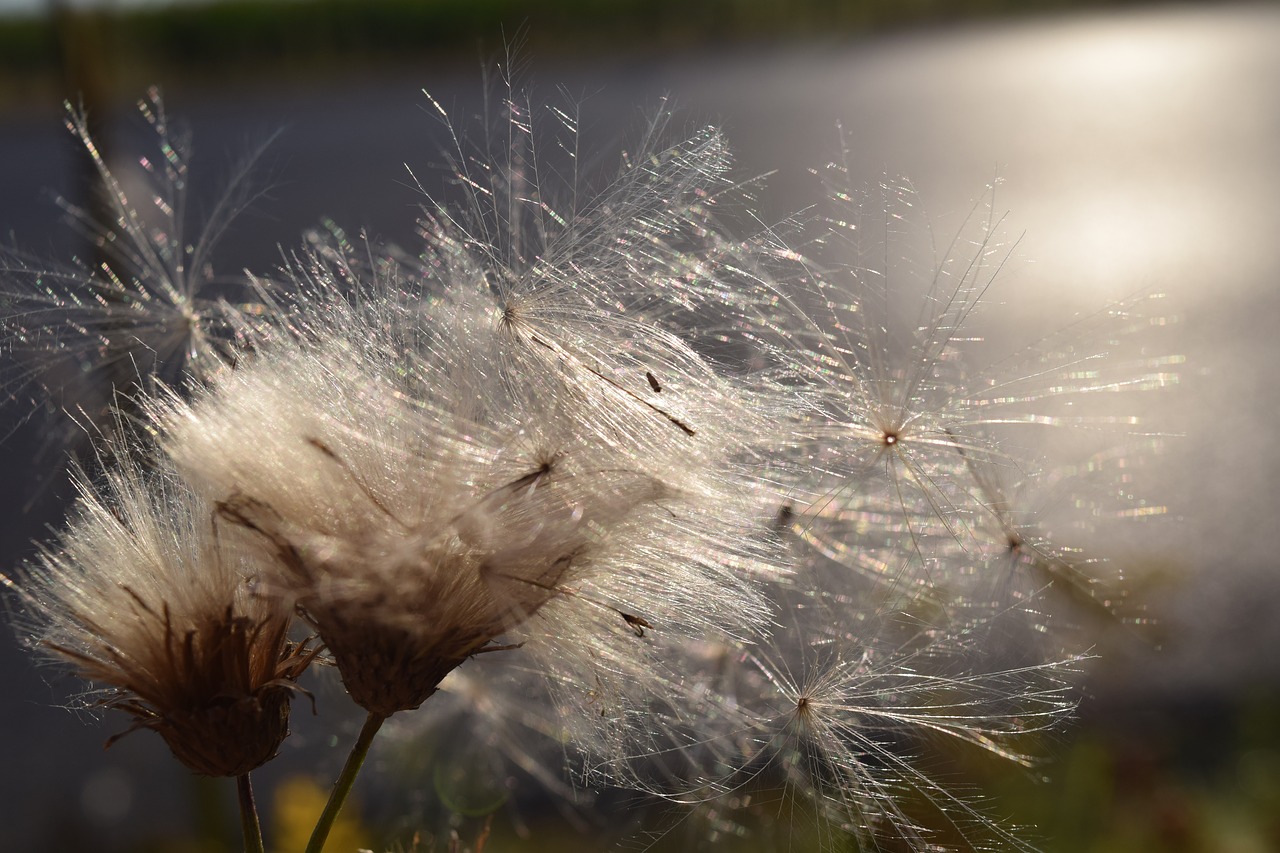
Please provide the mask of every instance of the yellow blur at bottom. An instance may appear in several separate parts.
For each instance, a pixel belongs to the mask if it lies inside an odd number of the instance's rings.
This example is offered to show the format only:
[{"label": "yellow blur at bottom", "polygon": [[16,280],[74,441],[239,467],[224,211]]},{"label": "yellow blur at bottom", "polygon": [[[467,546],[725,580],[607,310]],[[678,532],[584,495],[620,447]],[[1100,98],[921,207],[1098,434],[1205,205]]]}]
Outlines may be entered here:
[{"label": "yellow blur at bottom", "polygon": [[[272,848],[276,853],[295,853],[306,848],[308,841],[328,798],[328,791],[306,776],[295,776],[286,780],[277,787],[273,798],[274,830],[271,834]],[[348,853],[371,846],[371,835],[360,822],[354,801],[349,799],[343,811],[336,820],[323,849],[328,853]]]}]

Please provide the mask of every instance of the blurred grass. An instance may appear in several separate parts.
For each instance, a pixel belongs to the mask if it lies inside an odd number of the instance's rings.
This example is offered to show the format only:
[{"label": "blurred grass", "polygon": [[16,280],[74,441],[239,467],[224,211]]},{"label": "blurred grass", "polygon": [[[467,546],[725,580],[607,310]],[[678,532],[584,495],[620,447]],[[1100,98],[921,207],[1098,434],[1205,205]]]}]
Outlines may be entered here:
[{"label": "blurred grass", "polygon": [[351,68],[367,69],[411,63],[470,62],[522,34],[522,52],[532,56],[581,56],[675,51],[792,38],[836,39],[895,29],[1078,9],[1140,5],[1140,0],[788,0],[564,0],[538,3],[514,0],[225,0],[192,5],[80,10],[52,3],[45,14],[0,18],[0,101],[45,99],[63,83],[66,63],[96,52],[98,77],[107,77],[122,91],[134,92],[156,80],[192,82],[304,77],[317,82]]},{"label": "blurred grass", "polygon": [[[1280,849],[1280,694],[1261,691],[1228,704],[1171,706],[1154,703],[1136,709],[1086,703],[1080,723],[1057,744],[1046,742],[1040,752],[1054,758],[1027,770],[971,750],[944,761],[954,782],[989,796],[983,811],[1016,825],[1034,826],[1031,836],[1043,853],[1272,853]],[[650,804],[648,812],[634,812],[640,798],[613,804],[620,810],[610,821],[619,837],[577,832],[542,801],[495,810],[484,853],[555,851],[577,853],[605,849],[604,840],[623,843],[615,849],[643,849],[648,853],[753,853],[764,850],[787,850],[793,853],[858,853],[857,843],[834,827],[820,825],[808,804],[767,785],[748,785],[691,811]],[[464,842],[476,836],[485,821],[455,815],[454,823]],[[390,850],[412,850],[409,833],[384,832]],[[942,834],[930,839],[958,850],[969,849],[959,837]],[[437,825],[415,827],[422,839],[447,838]],[[927,803],[903,800],[910,813],[918,817],[931,810]],[[519,811],[528,832],[516,832],[511,819]],[[907,849],[886,840],[880,853]],[[934,820],[927,825],[939,829],[947,822]]]},{"label": "blurred grass", "polygon": [[1141,709],[1105,710],[1101,719],[1087,716],[1072,743],[1043,772],[1048,778],[1043,784],[1028,784],[1026,779],[1006,777],[999,801],[1008,812],[1037,825],[1045,853],[1269,853],[1280,849],[1280,696],[1263,692],[1224,707],[1168,708],[1155,703]]}]

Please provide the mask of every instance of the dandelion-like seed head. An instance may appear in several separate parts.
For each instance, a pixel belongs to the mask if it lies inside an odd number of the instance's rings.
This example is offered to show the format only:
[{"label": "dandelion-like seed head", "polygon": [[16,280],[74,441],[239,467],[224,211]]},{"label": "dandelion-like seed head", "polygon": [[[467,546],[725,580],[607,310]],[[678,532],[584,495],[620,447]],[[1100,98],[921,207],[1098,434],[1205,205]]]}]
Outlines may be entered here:
[{"label": "dandelion-like seed head", "polygon": [[635,536],[673,491],[630,455],[598,442],[562,410],[551,383],[514,397],[503,383],[485,379],[474,345],[487,352],[484,342],[456,336],[448,322],[400,328],[395,308],[383,305],[361,320],[335,320],[328,335],[276,346],[220,378],[191,404],[175,403],[164,413],[166,450],[210,495],[223,519],[257,534],[276,557],[263,582],[295,602],[330,651],[355,702],[381,717],[420,706],[447,673],[474,655],[519,644],[500,640],[557,602],[571,601],[612,615],[625,624],[647,625],[645,618],[588,590],[591,580],[610,571],[600,560],[623,537]]},{"label": "dandelion-like seed head", "polygon": [[194,235],[187,214],[189,139],[170,125],[158,90],[153,88],[137,105],[154,138],[154,146],[127,175],[110,162],[90,133],[89,116],[67,104],[66,126],[83,149],[94,174],[94,204],[81,205],[59,198],[73,229],[88,242],[86,250],[71,263],[51,265],[16,250],[0,250],[0,333],[11,360],[0,368],[0,385],[8,394],[31,393],[36,405],[59,419],[58,428],[47,433],[46,451],[73,450],[77,456],[87,448],[86,431],[107,432],[122,413],[125,421],[137,414],[141,397],[161,384],[176,388],[223,369],[241,346],[265,295],[240,276],[217,276],[212,263],[213,251],[237,215],[259,197],[247,179],[260,150],[245,160],[230,177]]},{"label": "dandelion-like seed head", "polygon": [[30,643],[50,657],[71,665],[76,674],[98,686],[97,705],[124,711],[135,719],[130,730],[150,729],[162,736],[176,757],[195,772],[213,776],[241,776],[271,759],[288,733],[289,703],[313,653],[287,638],[291,615],[279,600],[254,590],[248,578],[254,556],[242,541],[214,534],[212,510],[168,472],[145,472],[125,457],[122,467],[107,475],[105,489],[95,490],[81,474],[77,510],[57,545],[46,549],[15,584],[24,607]]},{"label": "dandelion-like seed head", "polygon": [[[935,830],[950,825],[975,842],[984,838],[1007,849],[1032,850],[1019,834],[985,815],[931,767],[947,751],[933,752],[948,741],[981,750],[1021,765],[1029,761],[1017,748],[1027,733],[1050,725],[1071,709],[1064,697],[1061,676],[1071,669],[1072,661],[1018,670],[982,671],[957,663],[945,639],[924,641],[917,649],[849,647],[849,641],[803,650],[781,637],[748,659],[761,679],[741,679],[764,688],[756,697],[740,695],[738,699],[760,703],[758,748],[779,765],[794,793],[812,800],[825,820],[871,845],[900,840],[915,849],[927,849]],[[763,773],[764,759],[752,757],[753,773]]]}]

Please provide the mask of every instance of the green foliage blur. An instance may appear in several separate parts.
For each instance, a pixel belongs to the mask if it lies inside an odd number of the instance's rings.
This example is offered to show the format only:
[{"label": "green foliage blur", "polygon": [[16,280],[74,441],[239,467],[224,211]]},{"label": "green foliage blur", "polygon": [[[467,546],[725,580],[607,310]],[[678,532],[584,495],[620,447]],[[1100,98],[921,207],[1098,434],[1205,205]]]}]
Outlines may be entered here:
[{"label": "green foliage blur", "polygon": [[[1038,825],[1037,846],[1046,853],[1267,853],[1280,849],[1280,706],[1276,696],[1258,696],[1204,717],[1202,731],[1172,731],[1154,721],[1159,709],[1148,709],[1149,725],[1087,721],[1051,763],[1024,771],[1005,766],[984,782],[997,812]],[[804,808],[777,791],[744,789],[711,809],[649,814],[654,823],[638,835],[648,853],[686,853],[697,850],[733,853],[783,848],[798,853],[858,853],[855,843],[837,832],[819,830]],[[361,820],[355,807],[326,849],[351,850],[372,843],[374,850],[419,853],[482,850],[486,853],[589,853],[603,848],[600,831],[582,832],[544,806],[525,815],[504,807],[483,815],[454,815],[440,826],[388,827]],[[312,780],[295,776],[265,795],[279,819],[269,830],[276,851],[295,849],[323,801],[323,790]],[[236,848],[231,817],[227,813],[223,833],[205,832],[198,838],[156,838],[144,848],[149,853],[224,853]],[[214,786],[203,786],[197,793],[211,803],[223,800]],[[626,812],[617,817],[625,827]]]},{"label": "green foliage blur", "polygon": [[1034,786],[1010,778],[1004,800],[1010,812],[1037,822],[1044,853],[1266,853],[1280,849],[1280,703],[1272,694],[1244,698],[1232,707],[1180,709],[1180,725],[1170,725],[1160,707],[1126,710],[1122,721],[1086,720],[1070,747],[1046,769],[1047,782]]}]

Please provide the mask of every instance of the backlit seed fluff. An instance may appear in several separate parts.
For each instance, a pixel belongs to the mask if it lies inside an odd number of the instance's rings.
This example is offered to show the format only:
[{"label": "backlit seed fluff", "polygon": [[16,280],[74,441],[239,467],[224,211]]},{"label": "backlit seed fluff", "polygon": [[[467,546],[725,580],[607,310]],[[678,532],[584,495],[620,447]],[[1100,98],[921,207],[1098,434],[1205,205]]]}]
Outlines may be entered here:
[{"label": "backlit seed fluff", "polygon": [[162,736],[176,757],[191,770],[209,776],[241,776],[271,759],[287,734],[290,699],[313,654],[287,638],[291,615],[278,600],[261,594],[250,581],[251,557],[226,530],[215,531],[212,510],[168,471],[148,472],[125,460],[99,491],[82,474],[78,477],[79,501],[58,544],[44,550],[12,586],[16,587],[24,612],[27,642],[53,659],[70,664],[77,675],[95,685],[96,705],[122,710],[135,719],[129,730],[152,729]]},{"label": "backlit seed fluff", "polygon": [[176,402],[160,413],[164,447],[180,469],[208,495],[222,520],[256,533],[276,558],[263,571],[264,584],[293,600],[327,646],[353,699],[372,714],[386,716],[421,705],[447,673],[476,654],[522,641],[512,634],[537,615],[537,634],[556,638],[563,668],[576,669],[572,659],[612,659],[595,636],[600,616],[633,644],[652,621],[644,613],[683,596],[661,591],[684,571],[702,601],[696,612],[711,620],[726,597],[741,603],[735,614],[753,612],[750,590],[736,591],[738,569],[727,561],[702,565],[693,552],[680,563],[652,543],[654,529],[670,529],[692,543],[705,532],[679,529],[670,520],[702,468],[696,456],[688,472],[601,441],[573,417],[574,400],[557,396],[553,382],[516,397],[503,384],[485,380],[484,355],[444,322],[418,317],[413,331],[402,328],[394,307],[366,305],[305,341],[281,341],[217,379],[191,403]]}]

